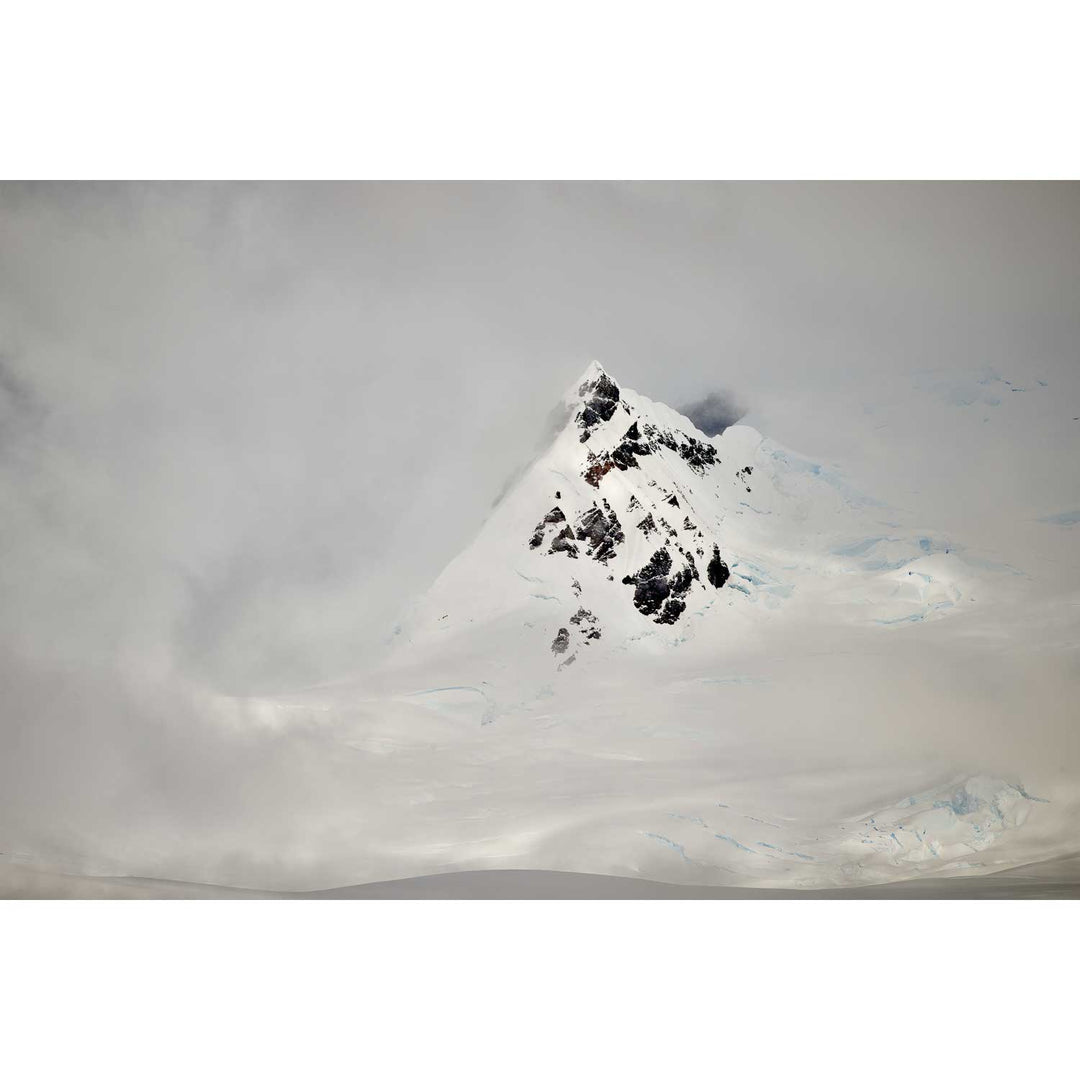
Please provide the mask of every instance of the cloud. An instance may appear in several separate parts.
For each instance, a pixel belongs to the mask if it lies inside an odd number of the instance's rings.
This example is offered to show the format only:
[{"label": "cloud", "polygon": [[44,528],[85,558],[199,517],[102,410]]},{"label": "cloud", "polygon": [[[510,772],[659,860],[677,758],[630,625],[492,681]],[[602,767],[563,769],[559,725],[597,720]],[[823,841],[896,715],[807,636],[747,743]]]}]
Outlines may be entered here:
[{"label": "cloud", "polygon": [[[475,534],[514,464],[527,459],[554,402],[592,356],[624,385],[663,402],[693,401],[685,413],[709,434],[737,421],[752,401],[754,426],[797,451],[840,466],[858,487],[916,506],[929,528],[978,538],[1004,562],[1029,562],[1051,552],[1046,587],[1065,597],[1077,588],[1064,530],[1016,524],[1073,504],[1080,319],[1072,289],[1080,270],[1077,185],[135,184],[0,185],[0,845],[132,860],[131,871],[198,874],[235,853],[301,852],[354,816],[358,803],[332,802],[368,782],[332,731],[294,730],[279,735],[224,722],[216,702],[234,700],[239,714],[257,697],[363,671],[407,604]],[[929,367],[956,378],[979,363],[1022,385],[1030,372],[1050,381],[1052,394],[1011,394],[1015,425],[988,436],[910,385],[912,372]]]},{"label": "cloud", "polygon": [[710,436],[719,435],[729,427],[734,425],[746,415],[747,410],[738,403],[734,396],[729,393],[713,391],[697,401],[685,406],[679,410],[697,426],[701,431]]}]

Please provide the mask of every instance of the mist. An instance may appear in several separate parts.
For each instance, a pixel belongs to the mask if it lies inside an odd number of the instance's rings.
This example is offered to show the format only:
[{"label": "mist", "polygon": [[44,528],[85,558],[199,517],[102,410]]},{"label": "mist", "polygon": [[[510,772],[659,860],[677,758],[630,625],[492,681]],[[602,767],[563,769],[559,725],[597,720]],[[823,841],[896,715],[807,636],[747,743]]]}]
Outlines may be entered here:
[{"label": "mist", "polygon": [[729,427],[735,424],[746,415],[747,410],[739,404],[733,394],[713,391],[700,400],[685,406],[679,410],[709,437],[721,434]]},{"label": "mist", "polygon": [[[30,849],[63,865],[119,867],[137,849],[141,869],[206,876],[258,848],[298,867],[343,827],[327,807],[346,797],[355,774],[326,760],[326,728],[268,725],[246,700],[346,677],[371,664],[409,604],[478,530],[510,476],[534,452],[553,405],[590,358],[648,397],[678,405],[708,435],[741,421],[850,477],[852,483],[1029,576],[1030,601],[1015,622],[1019,646],[1050,631],[1069,639],[1080,582],[1071,517],[1080,507],[1080,295],[1080,185],[1068,184],[3,184],[0,198],[0,850]],[[1037,729],[1049,759],[1059,736],[1074,757],[1076,645],[1058,652]]]}]

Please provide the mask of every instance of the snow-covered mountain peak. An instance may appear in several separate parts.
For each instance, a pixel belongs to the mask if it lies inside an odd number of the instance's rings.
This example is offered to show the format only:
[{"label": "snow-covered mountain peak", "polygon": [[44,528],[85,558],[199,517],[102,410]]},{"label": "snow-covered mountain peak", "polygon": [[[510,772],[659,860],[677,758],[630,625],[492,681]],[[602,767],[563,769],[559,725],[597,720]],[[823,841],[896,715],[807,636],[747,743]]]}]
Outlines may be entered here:
[{"label": "snow-covered mountain peak", "polygon": [[[746,622],[817,597],[833,611],[851,611],[851,620],[879,624],[935,618],[958,605],[963,571],[947,540],[906,535],[879,502],[860,494],[837,473],[790,452],[740,424],[711,439],[675,410],[622,386],[598,363],[592,362],[564,396],[562,424],[547,447],[501,499],[473,543],[449,565],[403,626],[399,641],[413,651],[452,646],[456,655],[473,649],[513,667],[523,655],[543,658],[548,672],[615,650],[664,649],[703,636],[717,646],[746,630]],[[864,558],[879,549],[896,556],[884,561]]]}]

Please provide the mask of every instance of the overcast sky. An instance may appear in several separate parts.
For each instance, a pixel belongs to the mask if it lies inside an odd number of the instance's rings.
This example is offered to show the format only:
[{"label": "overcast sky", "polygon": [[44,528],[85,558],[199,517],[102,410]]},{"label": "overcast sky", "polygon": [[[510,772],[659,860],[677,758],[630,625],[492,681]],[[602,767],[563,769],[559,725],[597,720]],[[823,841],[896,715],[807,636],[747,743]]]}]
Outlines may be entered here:
[{"label": "overcast sky", "polygon": [[[987,552],[1075,590],[1074,533],[1039,519],[1080,511],[1080,185],[596,184],[0,185],[0,683],[5,703],[0,732],[0,809],[16,817],[76,795],[81,776],[124,782],[132,754],[165,779],[167,761],[208,757],[184,701],[192,686],[241,695],[293,687],[349,673],[390,629],[397,613],[477,531],[505,478],[531,453],[552,404],[591,358],[626,386],[679,407],[718,394],[770,438],[846,472],[854,484]],[[173,689],[147,714],[141,687]]]}]

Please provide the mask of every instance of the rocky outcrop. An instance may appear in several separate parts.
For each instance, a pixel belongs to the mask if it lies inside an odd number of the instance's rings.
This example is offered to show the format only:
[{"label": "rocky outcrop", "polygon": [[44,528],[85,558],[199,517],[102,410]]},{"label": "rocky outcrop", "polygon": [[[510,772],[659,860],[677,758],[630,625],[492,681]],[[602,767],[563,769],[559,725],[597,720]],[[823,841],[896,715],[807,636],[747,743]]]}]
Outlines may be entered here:
[{"label": "rocky outcrop", "polygon": [[707,565],[707,576],[710,583],[717,589],[722,588],[730,576],[730,570],[721,557],[718,546],[714,544],[712,557]]},{"label": "rocky outcrop", "polygon": [[571,558],[577,558],[579,549],[574,542],[574,532],[567,524],[553,539],[549,550],[549,554],[565,553]]},{"label": "rocky outcrop", "polygon": [[620,523],[616,515],[605,500],[603,510],[594,503],[591,509],[585,512],[578,521],[576,538],[588,545],[590,555],[599,562],[606,564],[607,560],[614,554],[616,546],[624,541],[625,537]]},{"label": "rocky outcrop", "polygon": [[671,555],[666,548],[660,548],[636,574],[625,576],[622,580],[623,585],[635,585],[633,604],[644,615],[651,615],[658,611],[670,594],[670,585],[667,577],[672,565]]},{"label": "rocky outcrop", "polygon": [[704,475],[705,471],[718,461],[717,451],[714,447],[695,438],[681,433],[677,433],[646,424],[644,428],[644,435],[647,443],[653,449],[663,446],[676,453],[699,475]]},{"label": "rocky outcrop", "polygon": [[[630,475],[620,484],[607,485],[622,492],[629,486],[625,507],[642,536],[632,535],[630,544],[647,560],[638,571],[621,578],[624,585],[633,586],[632,602],[638,613],[660,625],[675,625],[687,611],[692,587],[703,591],[702,580],[719,590],[731,574],[714,543],[710,560],[711,526],[696,523],[688,516],[699,491],[671,457],[675,455],[700,477],[719,461],[716,448],[686,431],[661,423],[648,423],[622,396],[617,384],[596,367],[577,390],[580,403],[574,419],[581,443],[587,443],[603,424],[609,425],[590,447],[582,447],[576,464],[585,483],[599,492],[606,476],[639,469],[637,482]],[[555,490],[556,505],[539,521],[528,543],[530,548],[544,554],[594,560],[606,568],[607,581],[615,581],[621,571],[607,569],[626,541],[623,525],[608,500],[597,495],[591,506],[581,501],[582,487]],[[564,667],[586,646],[601,639],[601,626],[587,604],[592,590],[606,587],[583,566],[580,579],[574,578],[565,594],[567,626],[561,628],[550,646]],[[680,529],[677,514],[668,522],[664,507],[684,510]],[[747,485],[751,470],[749,466],[736,472],[737,482]],[[630,422],[619,436],[616,425],[624,411]],[[658,455],[668,455],[665,460],[651,461]]]},{"label": "rocky outcrop", "polygon": [[565,515],[557,505],[545,515],[537,525],[529,542],[529,547],[535,549],[542,546],[546,534],[549,528],[565,522]]},{"label": "rocky outcrop", "polygon": [[[664,447],[678,454],[697,474],[701,475],[718,460],[715,448],[692,437],[675,433],[646,424],[643,435],[636,420],[630,427],[614,450],[597,455],[590,453],[582,475],[593,487],[599,487],[600,481],[614,468],[624,471],[639,467],[637,457],[649,455]],[[678,508],[679,504],[676,496],[670,495],[667,501]],[[582,435],[582,442],[588,438],[589,429]]]},{"label": "rocky outcrop", "polygon": [[661,624],[674,624],[685,610],[686,606],[685,602],[676,598],[671,598],[666,601],[663,609],[654,621]]},{"label": "rocky outcrop", "polygon": [[636,608],[645,616],[657,615],[655,622],[666,624],[674,624],[686,609],[685,596],[694,581],[699,579],[697,567],[692,554],[679,548],[683,565],[676,569],[670,550],[664,547],[655,552],[648,562],[637,573],[623,578],[623,584],[635,586],[633,602]]},{"label": "rocky outcrop", "polygon": [[610,455],[605,454],[599,457],[590,452],[587,462],[587,466],[581,474],[587,483],[598,489],[600,482],[606,474],[616,467],[616,463]]},{"label": "rocky outcrop", "polygon": [[578,628],[585,644],[600,639],[601,635],[597,617],[590,611],[584,608],[579,608],[575,615],[570,618],[570,623]]},{"label": "rocky outcrop", "polygon": [[593,429],[597,424],[610,420],[619,405],[620,391],[618,387],[605,373],[601,373],[597,379],[583,383],[577,394],[587,400],[576,417],[576,422],[581,430],[580,441],[584,443],[588,440]]}]

